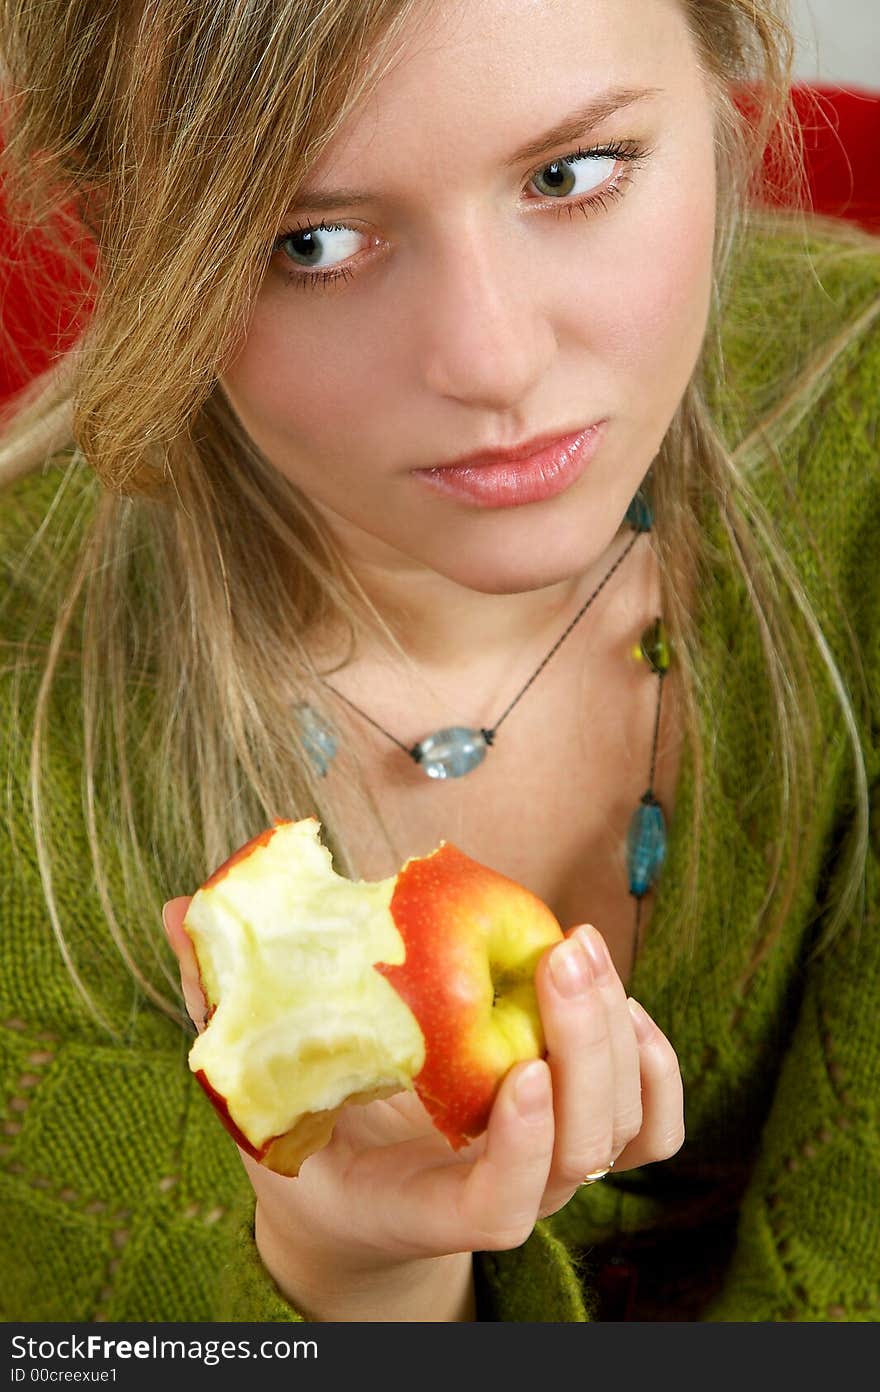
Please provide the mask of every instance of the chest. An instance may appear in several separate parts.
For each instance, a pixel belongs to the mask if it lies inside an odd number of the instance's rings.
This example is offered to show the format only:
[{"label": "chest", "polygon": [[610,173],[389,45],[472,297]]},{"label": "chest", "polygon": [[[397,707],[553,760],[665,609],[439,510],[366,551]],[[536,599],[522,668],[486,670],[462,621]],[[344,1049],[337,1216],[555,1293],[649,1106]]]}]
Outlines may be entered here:
[{"label": "chest", "polygon": [[[674,668],[661,681],[645,662],[634,661],[631,651],[641,632],[641,623],[635,634],[623,633],[615,650],[586,662],[576,653],[542,676],[543,689],[531,688],[501,724],[482,764],[462,778],[431,780],[414,761],[354,712],[332,708],[341,735],[340,750],[325,783],[334,821],[345,840],[359,877],[374,880],[394,874],[408,857],[428,854],[444,839],[482,863],[526,886],[549,905],[564,929],[590,922],[602,931],[624,985],[631,970],[636,920],[636,899],[629,893],[626,845],[629,823],[650,785],[669,822],[673,813],[682,753],[682,729]],[[473,720],[432,710],[437,719],[415,723],[404,699],[389,700],[389,687],[360,680],[345,687],[337,674],[333,683],[404,744],[413,744],[431,730],[455,723],[490,724],[507,702]],[[642,898],[638,940],[643,944],[650,925],[653,894]],[[353,761],[355,753],[372,808],[358,790]]]}]

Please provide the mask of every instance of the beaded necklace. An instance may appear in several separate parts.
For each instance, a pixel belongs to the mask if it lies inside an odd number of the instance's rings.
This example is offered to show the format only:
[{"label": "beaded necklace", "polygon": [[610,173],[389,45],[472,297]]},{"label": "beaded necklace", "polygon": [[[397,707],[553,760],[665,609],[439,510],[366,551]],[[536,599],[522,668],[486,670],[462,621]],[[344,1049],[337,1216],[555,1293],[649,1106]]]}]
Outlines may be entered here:
[{"label": "beaded necklace", "polygon": [[[538,676],[636,543],[640,534],[653,529],[653,513],[645,494],[639,489],[624,516],[635,535],[529,679],[491,728],[447,727],[427,735],[412,746],[405,745],[326,681],[329,690],[409,756],[430,779],[462,778],[481,764],[494,742],[499,727]],[[665,858],[667,839],[666,818],[653,789],[664,677],[669,669],[671,647],[662,618],[658,615],[642,634],[639,644],[631,651],[634,658],[645,661],[657,678],[657,699],[648,784],[630,821],[626,844],[629,893],[635,898],[635,922],[630,973],[638,951],[643,897],[654,885]],[[300,701],[294,710],[306,751],[320,777],[325,776],[339,746],[335,735],[310,704]]]}]

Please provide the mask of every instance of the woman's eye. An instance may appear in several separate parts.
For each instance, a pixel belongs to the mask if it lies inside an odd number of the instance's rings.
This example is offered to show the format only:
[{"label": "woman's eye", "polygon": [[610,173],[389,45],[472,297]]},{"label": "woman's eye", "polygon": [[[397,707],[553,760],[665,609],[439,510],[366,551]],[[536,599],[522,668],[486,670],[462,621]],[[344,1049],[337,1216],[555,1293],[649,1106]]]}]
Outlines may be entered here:
[{"label": "woman's eye", "polygon": [[283,248],[288,259],[308,272],[325,270],[354,255],[358,249],[359,239],[363,234],[347,226],[321,223],[317,226],[310,226],[285,232],[275,241],[275,249]]},{"label": "woman's eye", "polygon": [[557,160],[545,166],[532,177],[531,183],[537,186],[543,182],[547,188],[538,190],[545,196],[587,194],[605,183],[613,172],[619,156],[587,154]]}]

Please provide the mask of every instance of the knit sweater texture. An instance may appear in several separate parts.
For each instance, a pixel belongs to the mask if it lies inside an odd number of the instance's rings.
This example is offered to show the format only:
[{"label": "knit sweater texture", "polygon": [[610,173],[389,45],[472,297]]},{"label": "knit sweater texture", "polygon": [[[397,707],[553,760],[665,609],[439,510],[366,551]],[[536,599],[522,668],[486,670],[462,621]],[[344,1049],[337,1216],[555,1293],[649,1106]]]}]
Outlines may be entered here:
[{"label": "knit sweater texture", "polygon": [[[832,685],[819,677],[825,737],[812,754],[822,777],[808,824],[799,889],[780,936],[762,958],[758,925],[772,852],[766,815],[776,792],[760,633],[737,570],[721,563],[726,543],[719,519],[709,521],[719,558],[717,573],[698,595],[698,630],[711,708],[700,711],[709,753],[701,911],[692,954],[675,952],[685,921],[683,873],[693,796],[692,757],[686,747],[649,934],[629,985],[677,1050],[684,1085],[686,1141],[676,1156],[584,1187],[515,1249],[473,1254],[480,1320],[567,1322],[616,1319],[736,1321],[873,1321],[880,1318],[880,821],[871,818],[865,900],[829,948],[812,952],[840,884],[855,824],[855,764]],[[64,507],[52,508],[62,469],[58,460],[0,490],[0,774],[12,797],[12,816],[0,823],[0,1195],[0,1314],[7,1321],[300,1321],[262,1265],[253,1236],[254,1198],[238,1153],[186,1063],[191,1039],[134,985],[112,941],[93,878],[86,838],[77,673],[65,678],[54,699],[48,759],[53,827],[64,839],[53,863],[53,882],[77,969],[128,1040],[117,1045],[87,1013],[61,956],[42,890],[29,807],[29,723],[35,690],[14,683],[10,662],[40,599],[39,547],[54,545]],[[724,369],[712,408],[726,442],[735,446],[772,407],[809,358],[861,315],[865,326],[829,367],[820,389],[781,449],[782,482],[757,451],[749,479],[778,525],[853,697],[874,815],[880,808],[880,596],[875,566],[880,543],[880,334],[869,312],[880,296],[880,251],[830,257],[826,240],[760,233],[743,238],[717,347]],[[32,582],[11,584],[11,565],[31,546]],[[75,499],[97,496],[97,479],[83,468]],[[862,688],[845,622],[852,628],[868,685]],[[177,966],[159,928],[157,950],[173,973]],[[160,902],[196,886],[159,885]],[[820,544],[821,565],[804,539],[807,524]]]}]

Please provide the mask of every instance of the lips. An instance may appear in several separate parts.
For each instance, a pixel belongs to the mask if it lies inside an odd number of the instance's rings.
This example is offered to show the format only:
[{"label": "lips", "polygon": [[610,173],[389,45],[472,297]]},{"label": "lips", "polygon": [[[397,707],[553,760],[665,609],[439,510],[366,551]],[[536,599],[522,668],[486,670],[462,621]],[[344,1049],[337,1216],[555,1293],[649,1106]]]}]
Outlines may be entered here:
[{"label": "lips", "polygon": [[540,435],[515,446],[494,451],[480,452],[460,456],[431,465],[421,466],[421,470],[469,467],[473,468],[488,467],[521,462],[552,446],[564,444],[566,440],[572,439],[589,427],[582,422],[569,428]]},{"label": "lips", "polygon": [[483,462],[412,470],[411,475],[418,485],[473,506],[488,508],[514,507],[547,500],[564,492],[579,479],[598,450],[606,422],[601,421],[536,449],[530,443],[526,448],[532,451],[512,460],[509,453],[500,462],[493,462],[492,457],[478,456]]}]

